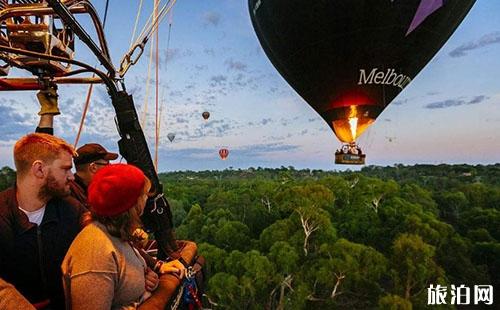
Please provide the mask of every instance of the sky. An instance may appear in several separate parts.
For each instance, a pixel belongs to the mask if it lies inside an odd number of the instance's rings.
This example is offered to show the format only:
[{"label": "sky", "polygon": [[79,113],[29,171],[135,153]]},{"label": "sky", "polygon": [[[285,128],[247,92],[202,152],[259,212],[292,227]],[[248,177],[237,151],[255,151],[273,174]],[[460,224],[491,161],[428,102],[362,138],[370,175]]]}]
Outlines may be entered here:
[{"label": "sky", "polygon": [[[298,169],[304,168],[330,170],[359,169],[355,166],[334,165],[334,152],[341,145],[325,122],[286,82],[274,68],[262,49],[251,24],[246,0],[178,0],[171,13],[164,20],[159,29],[159,75],[161,114],[158,171],[205,170],[235,168],[293,166]],[[478,0],[454,34],[429,63],[384,111],[358,141],[366,155],[367,165],[422,164],[490,164],[500,162],[500,21],[500,1]],[[36,127],[38,107],[34,91],[20,92],[3,92],[0,97],[0,166],[13,166],[12,147],[16,140]],[[97,86],[94,91],[79,145],[91,142],[101,143],[111,151],[117,151],[118,134],[114,122],[114,113],[104,86]],[[147,88],[150,49],[148,44],[138,64],[130,69],[125,78],[126,89],[132,94],[151,150],[154,155],[154,73]],[[114,65],[118,68],[121,58],[129,48],[140,1],[124,0],[110,0],[105,32]],[[61,85],[59,89],[61,115],[55,119],[55,133],[71,143],[75,141],[87,90],[83,85]],[[94,65],[98,62],[82,44],[77,44],[75,58]],[[152,11],[152,0],[144,0],[138,24],[141,30]],[[229,158],[223,162],[217,152],[222,148],[229,148]],[[92,1],[102,17],[105,0]],[[94,32],[87,18],[78,19],[94,37]],[[14,69],[9,76],[29,76],[24,71]],[[200,114],[208,110],[212,116],[205,122]],[[167,133],[175,133],[175,139],[170,143]]]}]

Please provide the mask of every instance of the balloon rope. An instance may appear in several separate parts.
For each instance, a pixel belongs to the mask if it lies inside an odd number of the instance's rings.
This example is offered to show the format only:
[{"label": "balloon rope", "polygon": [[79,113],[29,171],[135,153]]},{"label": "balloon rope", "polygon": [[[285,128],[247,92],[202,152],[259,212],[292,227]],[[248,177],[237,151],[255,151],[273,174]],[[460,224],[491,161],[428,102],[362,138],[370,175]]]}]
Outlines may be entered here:
[{"label": "balloon rope", "polygon": [[154,39],[153,37],[153,42],[151,42],[150,49],[149,59],[146,84],[146,92],[143,107],[143,111],[141,119],[141,125],[144,131],[145,132],[146,132],[147,122],[146,124],[147,116],[148,104],[150,87],[151,75],[151,67],[153,59],[153,47]]},{"label": "balloon rope", "polygon": [[[90,84],[88,89],[85,103],[82,115],[79,126],[79,130],[78,130],[76,138],[75,137],[74,147],[76,150],[81,135],[86,117],[90,103],[90,99],[92,94],[94,84]],[[103,30],[105,27],[108,14],[109,0],[106,0],[105,7],[105,9],[103,21]],[[92,78],[95,77],[95,72],[92,76]]]},{"label": "balloon rope", "polygon": [[[176,1],[177,0],[168,0],[158,12],[157,14],[151,14],[141,32],[137,38],[133,45],[145,43],[153,33],[159,26],[159,25],[163,19],[172,8]],[[152,22],[150,23],[151,18]]]},{"label": "balloon rope", "polygon": [[133,44],[137,29],[139,18],[142,10],[143,0],[140,0],[140,1],[136,17],[132,34],[132,37],[131,37],[129,49],[132,48],[132,44]]},{"label": "balloon rope", "polygon": [[[156,41],[155,42],[155,100],[155,154],[154,165],[157,172],[158,170],[158,158],[159,136],[159,28],[157,28],[155,34]],[[158,16],[158,7],[159,1],[155,0],[155,16]]]},{"label": "balloon rope", "polygon": [[[159,144],[161,136],[161,125],[163,118],[162,119],[163,111],[166,107],[165,100],[165,89],[163,89],[161,98],[160,102],[161,102],[160,106],[159,115],[157,123],[157,136],[155,152],[155,163],[156,163],[155,167],[157,168],[158,160],[158,154]],[[169,24],[169,28],[167,42],[167,49],[166,47],[167,53],[168,53],[170,41],[172,24],[172,12]],[[166,76],[167,69],[167,65],[168,57],[166,57],[165,64],[165,74]]]}]

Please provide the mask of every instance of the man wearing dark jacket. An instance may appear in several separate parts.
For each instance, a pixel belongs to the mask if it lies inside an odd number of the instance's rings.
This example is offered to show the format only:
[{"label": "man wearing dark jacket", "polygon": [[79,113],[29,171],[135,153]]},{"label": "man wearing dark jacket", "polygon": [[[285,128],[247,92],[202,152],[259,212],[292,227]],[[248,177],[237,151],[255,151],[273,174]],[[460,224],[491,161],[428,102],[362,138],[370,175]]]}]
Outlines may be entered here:
[{"label": "man wearing dark jacket", "polygon": [[87,203],[87,188],[95,174],[102,168],[109,164],[109,160],[114,160],[118,158],[118,154],[109,152],[102,146],[96,143],[89,143],[91,144],[86,144],[77,149],[78,156],[74,158],[74,162],[76,171],[74,175],[74,181],[70,182],[71,196],[86,206]]},{"label": "man wearing dark jacket", "polygon": [[16,185],[0,194],[0,277],[11,283],[22,295],[39,308],[54,309],[64,309],[64,294],[62,286],[60,265],[70,244],[81,229],[81,221],[85,211],[82,205],[73,204],[63,199],[70,194],[70,182],[75,179],[71,172],[74,149],[62,139],[47,134],[35,133],[23,137],[14,145],[14,160],[17,172]]}]

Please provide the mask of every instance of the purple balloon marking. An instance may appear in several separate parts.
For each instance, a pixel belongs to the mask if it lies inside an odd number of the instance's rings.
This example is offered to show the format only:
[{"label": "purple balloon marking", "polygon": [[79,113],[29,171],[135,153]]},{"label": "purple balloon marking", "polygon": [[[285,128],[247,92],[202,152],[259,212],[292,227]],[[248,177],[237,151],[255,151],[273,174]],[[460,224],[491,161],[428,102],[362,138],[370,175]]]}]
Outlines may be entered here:
[{"label": "purple balloon marking", "polygon": [[419,26],[426,18],[438,9],[443,6],[444,2],[444,0],[421,0],[420,4],[414,17],[406,34],[406,36]]}]

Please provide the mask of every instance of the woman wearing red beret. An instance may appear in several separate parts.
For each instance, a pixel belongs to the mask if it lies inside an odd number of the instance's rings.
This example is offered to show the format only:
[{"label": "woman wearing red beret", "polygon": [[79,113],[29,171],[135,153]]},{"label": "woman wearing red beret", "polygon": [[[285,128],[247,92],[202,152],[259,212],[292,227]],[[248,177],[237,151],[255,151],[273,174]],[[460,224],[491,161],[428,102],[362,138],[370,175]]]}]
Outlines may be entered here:
[{"label": "woman wearing red beret", "polygon": [[[150,181],[145,176],[142,171],[134,166],[125,164],[107,165],[99,171],[94,177],[88,189],[88,200],[94,221],[83,229],[75,239],[70,247],[62,264],[63,278],[68,309],[134,309],[151,295],[150,291],[154,290],[158,284],[158,276],[147,267],[144,260],[133,246],[132,242],[135,241],[134,231],[141,226],[140,216],[143,212],[151,185]],[[181,272],[183,267],[178,261],[170,262],[167,269],[171,272]]]}]

